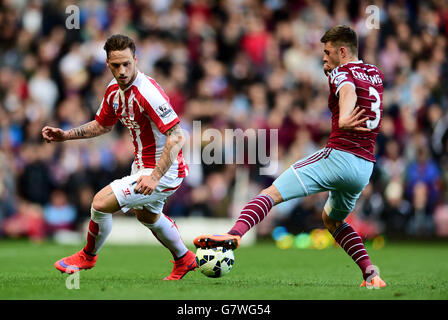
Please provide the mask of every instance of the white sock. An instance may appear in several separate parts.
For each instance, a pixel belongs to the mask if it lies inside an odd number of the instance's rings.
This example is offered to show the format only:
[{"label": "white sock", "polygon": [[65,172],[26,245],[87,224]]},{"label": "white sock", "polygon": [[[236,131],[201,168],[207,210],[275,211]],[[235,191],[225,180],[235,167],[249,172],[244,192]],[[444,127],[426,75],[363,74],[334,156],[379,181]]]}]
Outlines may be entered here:
[{"label": "white sock", "polygon": [[162,213],[161,213],[159,219],[153,224],[141,223],[149,228],[157,239],[166,247],[170,250],[175,260],[180,257],[181,257],[187,253],[188,249],[181,238],[179,231],[177,227],[173,221]]},{"label": "white sock", "polygon": [[84,250],[90,254],[96,255],[103,245],[104,244],[112,229],[112,214],[108,213],[105,213],[95,210],[92,206],[91,211],[91,219],[89,224],[89,228],[87,238],[87,243]]}]

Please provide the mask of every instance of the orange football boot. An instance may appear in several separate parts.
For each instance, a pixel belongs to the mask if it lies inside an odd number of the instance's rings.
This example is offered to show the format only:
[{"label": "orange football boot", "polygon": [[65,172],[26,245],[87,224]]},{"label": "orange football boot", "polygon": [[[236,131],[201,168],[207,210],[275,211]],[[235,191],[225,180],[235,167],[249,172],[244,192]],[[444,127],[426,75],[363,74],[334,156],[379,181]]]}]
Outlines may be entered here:
[{"label": "orange football boot", "polygon": [[98,256],[92,256],[85,253],[83,249],[78,252],[68,257],[63,258],[55,262],[54,265],[58,270],[62,272],[71,274],[83,270],[90,269],[94,267]]},{"label": "orange football boot", "polygon": [[193,242],[196,247],[205,249],[210,248],[222,247],[233,250],[237,249],[240,245],[241,237],[237,235],[225,234],[219,234],[213,235],[207,234],[209,235],[202,235],[195,238]]},{"label": "orange football boot", "polygon": [[197,268],[196,256],[193,252],[189,250],[180,260],[170,261],[174,263],[174,265],[173,269],[170,274],[170,275],[164,278],[163,280],[179,280],[183,278],[188,272],[193,270]]},{"label": "orange football boot", "polygon": [[361,283],[360,287],[368,287],[381,288],[386,287],[386,283],[378,276],[380,275],[375,275],[377,276],[373,277],[371,282],[369,283],[365,280]]}]

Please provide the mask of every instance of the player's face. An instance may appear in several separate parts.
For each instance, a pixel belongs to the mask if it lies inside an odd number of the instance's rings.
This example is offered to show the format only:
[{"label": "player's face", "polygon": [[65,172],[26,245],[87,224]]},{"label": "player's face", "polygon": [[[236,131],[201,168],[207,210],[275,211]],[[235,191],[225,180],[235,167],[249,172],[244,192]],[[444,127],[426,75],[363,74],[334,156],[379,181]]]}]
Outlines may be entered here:
[{"label": "player's face", "polygon": [[120,51],[111,51],[106,61],[107,65],[110,69],[118,83],[118,84],[121,89],[125,89],[128,85],[132,83],[136,76],[136,65],[137,61],[136,57],[128,47],[124,50]]},{"label": "player's face", "polygon": [[327,77],[329,73],[340,64],[340,59],[337,48],[332,45],[331,42],[326,42],[324,47],[323,66],[324,72]]}]

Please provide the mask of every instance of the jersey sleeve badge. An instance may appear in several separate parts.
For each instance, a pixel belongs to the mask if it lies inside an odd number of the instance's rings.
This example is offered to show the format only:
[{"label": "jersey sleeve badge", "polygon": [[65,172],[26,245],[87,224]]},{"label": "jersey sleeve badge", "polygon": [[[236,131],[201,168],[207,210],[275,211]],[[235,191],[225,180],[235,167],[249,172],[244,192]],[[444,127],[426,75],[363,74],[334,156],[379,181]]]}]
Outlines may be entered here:
[{"label": "jersey sleeve badge", "polygon": [[333,83],[334,83],[337,88],[343,81],[348,79],[346,75],[348,73],[344,72],[340,72],[342,73],[338,73],[335,77],[333,81]]},{"label": "jersey sleeve badge", "polygon": [[159,116],[159,117],[164,118],[168,117],[173,111],[173,110],[169,103],[164,103],[156,108],[156,111]]}]

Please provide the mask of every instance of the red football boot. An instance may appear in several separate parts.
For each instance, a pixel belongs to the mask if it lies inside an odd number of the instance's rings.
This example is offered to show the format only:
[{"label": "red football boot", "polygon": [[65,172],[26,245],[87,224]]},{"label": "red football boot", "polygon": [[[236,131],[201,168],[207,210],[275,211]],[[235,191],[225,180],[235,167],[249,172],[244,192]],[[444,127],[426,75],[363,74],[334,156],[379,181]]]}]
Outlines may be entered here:
[{"label": "red football boot", "polygon": [[236,235],[226,234],[216,234],[214,235],[210,234],[202,235],[195,238],[193,242],[196,247],[206,249],[210,248],[223,247],[233,250],[237,249],[239,246],[241,241],[241,237]]},{"label": "red football boot", "polygon": [[83,249],[78,252],[68,257],[63,258],[55,262],[54,265],[59,271],[66,273],[74,273],[84,269],[90,269],[94,267],[98,256],[92,256],[85,253]]},{"label": "red football boot", "polygon": [[189,250],[182,258],[178,260],[172,261],[174,264],[173,270],[171,271],[170,275],[164,278],[163,280],[179,280],[183,278],[188,272],[193,270],[198,267],[197,266],[196,260],[196,256],[193,252]]}]

